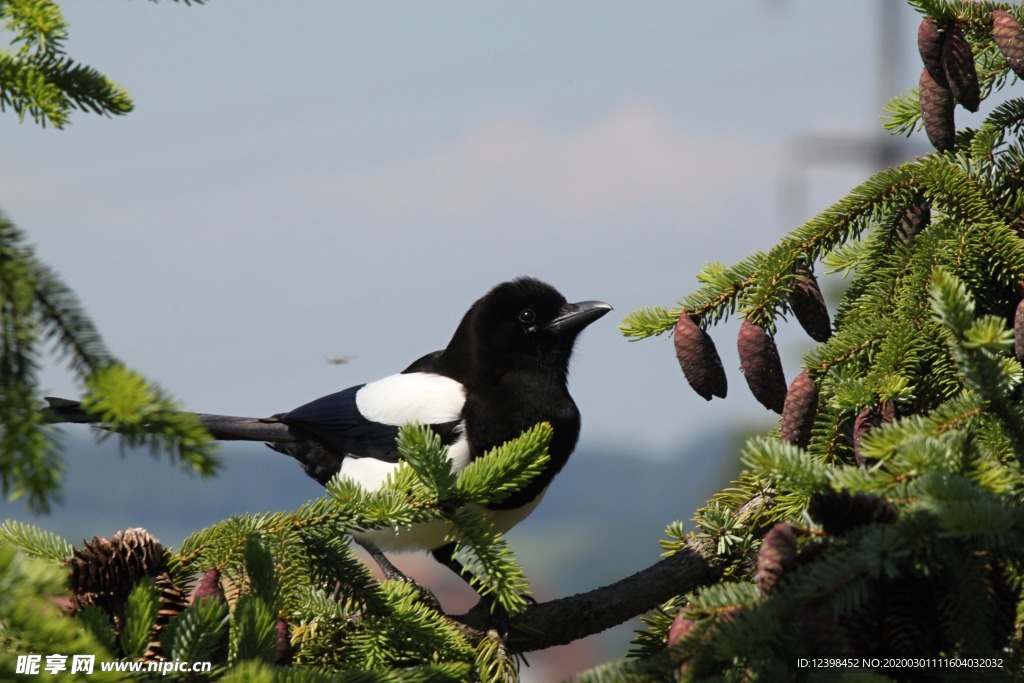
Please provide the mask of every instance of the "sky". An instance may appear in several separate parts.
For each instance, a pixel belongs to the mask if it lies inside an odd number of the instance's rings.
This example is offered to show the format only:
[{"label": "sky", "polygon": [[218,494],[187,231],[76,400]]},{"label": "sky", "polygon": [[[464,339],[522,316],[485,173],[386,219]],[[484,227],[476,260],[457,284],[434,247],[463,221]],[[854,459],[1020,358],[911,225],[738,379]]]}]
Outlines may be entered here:
[{"label": "sky", "polygon": [[[25,232],[39,259],[56,270],[79,297],[113,352],[195,411],[260,416],[287,410],[319,396],[396,372],[418,357],[446,344],[466,308],[495,284],[519,275],[534,275],[558,287],[569,300],[600,299],[616,308],[582,334],[573,360],[570,387],[583,414],[582,453],[590,446],[621,449],[622,457],[666,460],[711,434],[778,422],[751,398],[737,366],[734,320],[711,329],[727,371],[730,396],[707,404],[686,385],[667,337],[629,343],[616,329],[622,316],[643,305],[670,305],[699,286],[695,276],[706,261],[734,262],[770,245],[869,176],[874,168],[860,156],[827,159],[831,143],[862,153],[888,139],[879,121],[885,100],[917,84],[916,14],[897,0],[544,1],[490,2],[214,0],[199,7],[170,2],[65,2],[69,54],[127,87],[137,107],[124,118],[77,113],[67,130],[43,129],[8,112],[0,114],[0,210]],[[790,380],[811,342],[794,322],[785,322],[777,337]],[[74,397],[81,389],[65,367],[50,361],[41,376],[47,394]],[[921,133],[897,150],[906,157],[928,151]]]},{"label": "sky", "polygon": [[[881,138],[879,3],[780,0],[704,3],[672,2],[282,2],[220,0],[199,7],[173,3],[66,3],[69,54],[126,86],[137,106],[128,116],[109,118],[79,112],[66,130],[42,129],[7,112],[0,119],[0,208],[80,297],[113,352],[196,411],[263,416],[291,408],[323,394],[395,372],[426,351],[444,347],[465,309],[494,284],[519,275],[540,276],[573,300],[601,299],[616,310],[585,332],[574,359],[570,384],[584,415],[583,440],[628,444],[636,457],[662,457],[701,429],[727,428],[741,413],[771,424],[773,419],[750,398],[739,372],[731,323],[712,329],[732,385],[728,400],[707,404],[687,388],[666,338],[630,344],[616,330],[620,317],[644,305],[671,305],[698,286],[695,275],[705,261],[733,262],[771,244],[871,173],[864,163],[802,165],[795,150],[806,136],[836,136],[867,145]],[[916,84],[915,14],[893,0],[899,58],[883,70],[899,91]],[[790,377],[810,342],[793,323],[778,333]],[[56,364],[43,377],[48,394],[77,395],[75,377]]]}]

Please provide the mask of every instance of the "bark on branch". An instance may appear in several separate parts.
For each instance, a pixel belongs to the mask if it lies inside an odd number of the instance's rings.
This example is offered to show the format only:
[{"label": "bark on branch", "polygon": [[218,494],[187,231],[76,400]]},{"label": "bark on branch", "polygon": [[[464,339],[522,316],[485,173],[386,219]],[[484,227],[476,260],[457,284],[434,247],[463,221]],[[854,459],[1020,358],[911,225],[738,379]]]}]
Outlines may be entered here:
[{"label": "bark on branch", "polygon": [[[507,647],[511,653],[523,653],[566,644],[603,631],[653,609],[673,597],[714,582],[720,577],[727,563],[725,559],[717,554],[714,539],[691,539],[682,550],[618,582],[583,593],[534,605],[510,621]],[[453,620],[463,625],[472,643],[483,638],[491,623],[486,608],[480,606],[465,614],[452,616]],[[771,491],[755,496],[737,512],[739,517],[750,521],[752,534],[759,535],[764,531],[759,514],[772,504]]]}]

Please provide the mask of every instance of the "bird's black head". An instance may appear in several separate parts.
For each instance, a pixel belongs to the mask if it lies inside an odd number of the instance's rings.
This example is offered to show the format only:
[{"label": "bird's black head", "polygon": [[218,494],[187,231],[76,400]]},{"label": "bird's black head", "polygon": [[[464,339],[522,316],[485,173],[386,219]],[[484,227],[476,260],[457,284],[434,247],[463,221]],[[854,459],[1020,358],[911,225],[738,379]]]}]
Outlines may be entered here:
[{"label": "bird's black head", "polygon": [[473,304],[464,317],[450,343],[443,353],[441,363],[453,376],[467,383],[493,380],[502,373],[514,370],[529,370],[556,371],[564,380],[576,336],[587,326],[611,310],[611,305],[597,301],[570,303],[553,287],[534,278],[522,277],[498,285]]}]

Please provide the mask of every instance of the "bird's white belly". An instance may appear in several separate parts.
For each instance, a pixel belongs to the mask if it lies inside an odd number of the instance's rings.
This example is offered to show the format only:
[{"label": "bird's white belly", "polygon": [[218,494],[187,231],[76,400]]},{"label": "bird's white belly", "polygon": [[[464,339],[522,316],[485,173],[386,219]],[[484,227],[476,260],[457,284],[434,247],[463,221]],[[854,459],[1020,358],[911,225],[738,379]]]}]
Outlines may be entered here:
[{"label": "bird's white belly", "polygon": [[[452,526],[450,521],[442,519],[416,523],[406,527],[382,528],[354,532],[353,537],[360,542],[367,542],[386,552],[427,551],[442,547],[453,540],[451,536]],[[544,489],[536,498],[525,505],[512,510],[488,510],[475,504],[470,505],[488,516],[499,532],[503,534],[510,530],[529,515],[541,501],[547,489]]]},{"label": "bird's white belly", "polygon": [[[382,488],[393,471],[398,467],[398,463],[386,462],[370,457],[359,458],[347,457],[343,460],[340,470],[340,475],[355,481],[366,491],[377,491]],[[448,447],[447,457],[452,463],[452,471],[459,472],[469,463],[469,452],[467,443],[464,435],[460,435],[458,439]]]},{"label": "bird's white belly", "polygon": [[[412,524],[406,527],[380,528],[354,532],[353,537],[360,542],[367,542],[386,552],[399,552],[417,550],[433,550],[450,542],[451,524],[448,520],[440,519]],[[398,465],[369,458],[347,458],[342,462],[341,476],[351,478],[368,491],[375,491],[381,488]],[[487,510],[480,506],[473,505],[487,515],[500,533],[505,533],[528,516],[544,497],[545,489],[535,499],[524,506],[511,510]],[[458,472],[469,463],[468,447],[463,436],[449,447],[448,456],[452,462],[453,470]]]}]

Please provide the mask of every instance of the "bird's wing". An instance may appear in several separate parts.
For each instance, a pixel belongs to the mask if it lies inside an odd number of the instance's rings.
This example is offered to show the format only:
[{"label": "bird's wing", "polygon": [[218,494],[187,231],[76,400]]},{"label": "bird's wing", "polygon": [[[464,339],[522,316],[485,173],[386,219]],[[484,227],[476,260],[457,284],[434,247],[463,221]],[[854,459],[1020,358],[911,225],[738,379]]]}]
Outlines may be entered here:
[{"label": "bird's wing", "polygon": [[387,462],[397,462],[399,458],[395,444],[399,426],[413,422],[433,427],[447,445],[457,438],[465,396],[464,386],[453,379],[430,372],[412,372],[398,374],[322,397],[286,413],[275,415],[276,419],[286,424],[299,434],[315,441],[338,457],[368,457]]},{"label": "bird's wing", "polygon": [[346,457],[370,457],[390,461],[396,461],[395,440],[398,431],[397,427],[383,424],[370,420],[361,415],[356,406],[356,394],[366,385],[359,385],[317,399],[290,411],[273,416],[276,420],[287,425],[296,436],[315,442],[337,458],[339,464]]}]

